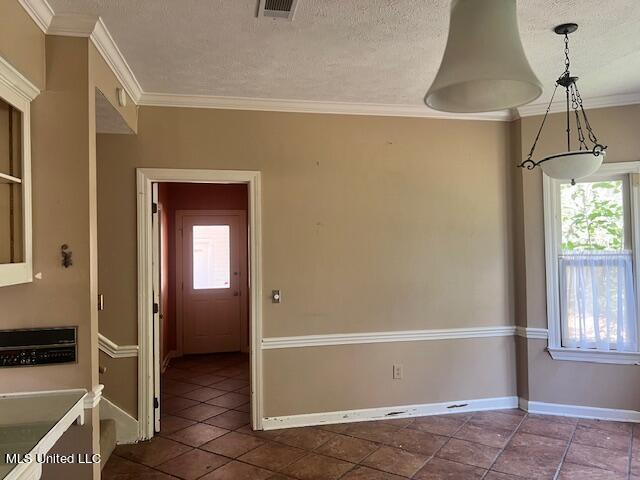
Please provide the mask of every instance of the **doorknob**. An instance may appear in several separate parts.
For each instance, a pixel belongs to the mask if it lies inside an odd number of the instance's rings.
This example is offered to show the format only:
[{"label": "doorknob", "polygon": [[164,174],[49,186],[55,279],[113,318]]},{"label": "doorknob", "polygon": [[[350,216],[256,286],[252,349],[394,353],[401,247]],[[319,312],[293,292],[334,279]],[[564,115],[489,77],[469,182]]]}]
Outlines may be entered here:
[{"label": "doorknob", "polygon": [[234,298],[235,297],[239,296],[239,292],[237,291],[233,293]]}]

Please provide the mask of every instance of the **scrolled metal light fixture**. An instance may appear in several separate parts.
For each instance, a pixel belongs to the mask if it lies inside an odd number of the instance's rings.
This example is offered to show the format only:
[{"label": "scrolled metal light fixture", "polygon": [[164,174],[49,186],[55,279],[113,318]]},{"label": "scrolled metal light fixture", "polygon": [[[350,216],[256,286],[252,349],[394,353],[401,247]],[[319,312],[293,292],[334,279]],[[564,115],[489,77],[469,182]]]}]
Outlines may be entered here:
[{"label": "scrolled metal light fixture", "polygon": [[[578,25],[574,23],[566,23],[553,28],[556,34],[564,36],[565,70],[556,82],[552,96],[528,156],[518,167],[531,170],[538,166],[550,177],[563,180],[571,180],[571,184],[575,184],[575,180],[593,174],[601,165],[606,155],[607,146],[600,143],[591,126],[584,108],[582,99],[576,83],[578,77],[570,75],[569,40],[569,35],[577,30]],[[537,161],[533,160],[534,152],[559,85],[566,89],[566,119],[567,151],[545,157]],[[579,150],[571,150],[571,109],[574,113]]]}]

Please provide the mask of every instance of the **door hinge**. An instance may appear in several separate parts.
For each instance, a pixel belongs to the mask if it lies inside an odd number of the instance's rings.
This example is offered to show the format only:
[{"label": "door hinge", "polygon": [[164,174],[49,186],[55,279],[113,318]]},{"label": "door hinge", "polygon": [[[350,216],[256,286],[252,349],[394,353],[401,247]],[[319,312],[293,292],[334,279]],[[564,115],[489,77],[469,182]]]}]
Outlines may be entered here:
[{"label": "door hinge", "polygon": [[158,303],[155,303],[154,301],[153,306],[153,314],[155,314],[159,313],[159,307]]},{"label": "door hinge", "polygon": [[159,402],[158,397],[154,397],[153,401],[154,409],[158,409],[159,407]]},{"label": "door hinge", "polygon": [[154,202],[152,204],[152,214],[156,214],[158,211],[158,204]]}]

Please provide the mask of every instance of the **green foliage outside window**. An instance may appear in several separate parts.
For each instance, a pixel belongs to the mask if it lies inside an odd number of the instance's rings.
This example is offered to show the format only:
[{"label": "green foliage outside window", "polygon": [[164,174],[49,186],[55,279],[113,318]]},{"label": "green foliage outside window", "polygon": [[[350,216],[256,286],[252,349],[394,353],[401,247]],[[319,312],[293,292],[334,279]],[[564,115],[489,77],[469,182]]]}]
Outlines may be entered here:
[{"label": "green foliage outside window", "polygon": [[562,245],[563,250],[591,251],[620,250],[624,249],[624,223],[623,184],[622,180],[578,183],[576,185],[562,184],[561,189]]}]

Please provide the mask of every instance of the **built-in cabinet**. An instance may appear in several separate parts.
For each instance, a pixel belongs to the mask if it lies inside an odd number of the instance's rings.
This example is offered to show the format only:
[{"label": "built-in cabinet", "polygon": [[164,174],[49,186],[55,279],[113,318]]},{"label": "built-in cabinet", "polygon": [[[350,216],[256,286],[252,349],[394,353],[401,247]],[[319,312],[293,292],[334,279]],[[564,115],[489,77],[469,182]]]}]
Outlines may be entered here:
[{"label": "built-in cabinet", "polygon": [[0,57],[0,286],[24,283],[32,281],[32,227],[31,204],[31,151],[30,112],[31,102],[40,91],[8,63]]}]

